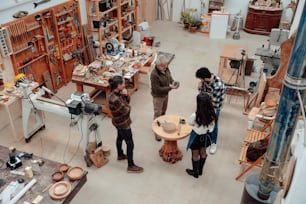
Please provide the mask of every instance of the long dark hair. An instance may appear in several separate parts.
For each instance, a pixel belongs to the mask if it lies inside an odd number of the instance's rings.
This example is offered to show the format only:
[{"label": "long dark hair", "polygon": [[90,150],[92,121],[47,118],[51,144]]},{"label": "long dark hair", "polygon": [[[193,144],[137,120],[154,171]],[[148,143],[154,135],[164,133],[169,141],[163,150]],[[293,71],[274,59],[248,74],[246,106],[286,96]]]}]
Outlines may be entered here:
[{"label": "long dark hair", "polygon": [[117,75],[115,76],[114,76],[108,80],[108,81],[110,85],[111,91],[112,91],[118,87],[118,85],[123,83],[123,78],[121,76]]},{"label": "long dark hair", "polygon": [[213,121],[216,120],[216,114],[213,106],[209,95],[206,93],[205,93],[202,92],[197,95],[197,103],[196,118],[196,122],[200,127],[200,125],[207,126]]}]

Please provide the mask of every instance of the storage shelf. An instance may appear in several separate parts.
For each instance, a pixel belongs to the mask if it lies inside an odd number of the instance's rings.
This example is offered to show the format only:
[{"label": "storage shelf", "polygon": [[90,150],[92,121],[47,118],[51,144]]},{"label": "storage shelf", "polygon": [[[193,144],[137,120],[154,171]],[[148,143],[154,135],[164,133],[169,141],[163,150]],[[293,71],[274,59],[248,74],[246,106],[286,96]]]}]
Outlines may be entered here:
[{"label": "storage shelf", "polygon": [[121,17],[121,19],[124,19],[130,15],[136,13],[133,11],[131,11]]},{"label": "storage shelf", "polygon": [[68,10],[55,14],[56,17],[59,17],[69,13],[73,11],[74,10],[69,9],[71,10]]},{"label": "storage shelf", "polygon": [[122,31],[122,33],[123,33],[131,29],[132,29],[133,25],[129,25],[129,26],[124,28]]},{"label": "storage shelf", "polygon": [[19,54],[24,51],[29,50],[27,49],[31,48],[31,46],[28,46],[24,48],[16,51],[12,53],[15,54]]},{"label": "storage shelf", "polygon": [[115,6],[103,12],[99,12],[99,15],[102,16],[106,15],[107,14],[112,11],[117,10],[117,6]]},{"label": "storage shelf", "polygon": [[121,7],[122,6],[128,3],[130,1],[124,1],[121,3]]},{"label": "storage shelf", "polygon": [[18,67],[18,71],[19,70],[33,63],[46,56],[48,55],[46,54],[42,54],[44,55],[40,55],[40,56],[36,58],[31,60],[31,61],[27,63],[22,66]]},{"label": "storage shelf", "polygon": [[[98,40],[102,46],[108,42],[108,39],[116,38],[120,41],[124,40],[122,34],[132,30],[133,26],[137,25],[137,10],[138,8],[136,0],[117,0],[112,2],[112,8],[102,12],[99,11],[99,1],[91,0],[86,0],[86,8],[88,20],[87,24],[89,32],[98,32]],[[95,20],[99,21],[100,19],[106,17],[116,19],[116,21],[108,22],[105,27],[101,26],[98,28],[94,28],[93,21]],[[100,53],[104,53],[105,49],[101,46],[99,49]],[[131,25],[126,24],[126,22],[136,22]],[[112,35],[108,36],[106,32],[110,31]],[[95,10],[91,9],[95,7]]]},{"label": "storage shelf", "polygon": [[59,22],[57,22],[57,25],[61,25],[73,20],[73,18],[72,17],[68,17],[66,20]]},{"label": "storage shelf", "polygon": [[33,27],[27,28],[27,32],[29,32],[37,29],[43,27],[40,25],[38,25]]}]

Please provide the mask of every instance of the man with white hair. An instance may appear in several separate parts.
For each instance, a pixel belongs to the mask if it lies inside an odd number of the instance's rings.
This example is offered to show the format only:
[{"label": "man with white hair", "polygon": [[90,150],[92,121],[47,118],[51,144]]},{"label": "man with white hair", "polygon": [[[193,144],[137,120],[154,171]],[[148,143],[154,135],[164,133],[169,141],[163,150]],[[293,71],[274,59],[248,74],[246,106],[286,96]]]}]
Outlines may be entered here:
[{"label": "man with white hair", "polygon": [[[171,73],[168,67],[168,62],[167,58],[163,55],[159,55],[156,60],[155,63],[155,67],[152,71],[150,76],[151,84],[151,95],[153,96],[154,118],[154,119],[160,116],[165,115],[167,109],[168,101],[168,94],[172,89],[176,89],[180,86],[178,82],[173,80]],[[161,141],[161,138],[157,135],[154,136],[157,141]]]}]

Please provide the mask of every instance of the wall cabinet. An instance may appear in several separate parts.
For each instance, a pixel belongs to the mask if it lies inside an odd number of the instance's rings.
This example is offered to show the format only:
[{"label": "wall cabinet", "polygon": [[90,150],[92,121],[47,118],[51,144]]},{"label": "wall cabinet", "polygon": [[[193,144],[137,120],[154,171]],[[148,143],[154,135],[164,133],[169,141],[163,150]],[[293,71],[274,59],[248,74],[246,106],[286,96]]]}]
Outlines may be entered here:
[{"label": "wall cabinet", "polygon": [[133,31],[137,29],[137,5],[138,7],[136,0],[116,0],[112,1],[96,0],[86,0],[86,7],[88,23],[88,29],[90,33],[97,33],[97,39],[100,43],[99,51],[100,49],[100,54],[104,53],[104,47],[106,42],[110,39],[115,38],[120,41],[127,40],[132,36]]},{"label": "wall cabinet", "polygon": [[267,8],[249,5],[248,10],[245,26],[244,30],[249,33],[256,34],[269,35],[271,31],[272,28],[278,28],[279,26],[280,21],[282,13],[283,8]]},{"label": "wall cabinet", "polygon": [[74,63],[79,60],[75,53],[77,53],[83,46],[83,35],[80,18],[80,14],[78,1],[72,0],[37,12],[2,25],[1,26],[3,32],[8,32],[3,36],[10,37],[6,41],[5,53],[10,56],[15,74],[24,73],[27,77],[40,83],[49,80],[49,84],[53,87],[48,87],[55,91],[71,80]]},{"label": "wall cabinet", "polygon": [[212,13],[214,11],[220,11],[224,4],[224,0],[209,0],[208,11],[208,13]]}]

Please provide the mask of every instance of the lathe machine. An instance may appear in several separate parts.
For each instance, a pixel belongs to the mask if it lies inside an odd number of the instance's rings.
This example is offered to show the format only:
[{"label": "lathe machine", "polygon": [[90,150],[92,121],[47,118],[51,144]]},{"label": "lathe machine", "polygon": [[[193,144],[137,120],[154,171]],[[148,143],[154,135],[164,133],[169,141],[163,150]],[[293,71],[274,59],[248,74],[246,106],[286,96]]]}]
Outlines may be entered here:
[{"label": "lathe machine", "polygon": [[[46,127],[43,120],[43,111],[46,111],[57,114],[67,117],[71,118],[70,126],[77,125],[81,138],[81,144],[85,157],[87,148],[89,141],[89,137],[91,132],[95,131],[96,139],[97,146],[102,146],[102,138],[98,126],[97,122],[96,117],[101,111],[102,106],[92,103],[88,95],[88,94],[80,92],[74,92],[71,96],[66,102],[62,100],[61,102],[54,100],[42,97],[46,92],[50,93],[54,95],[50,90],[43,86],[36,88],[37,92],[32,92],[33,88],[27,83],[22,82],[17,84],[22,91],[22,122],[25,141],[28,143],[33,135]],[[34,115],[34,124],[31,122],[30,124],[30,116]]]}]

